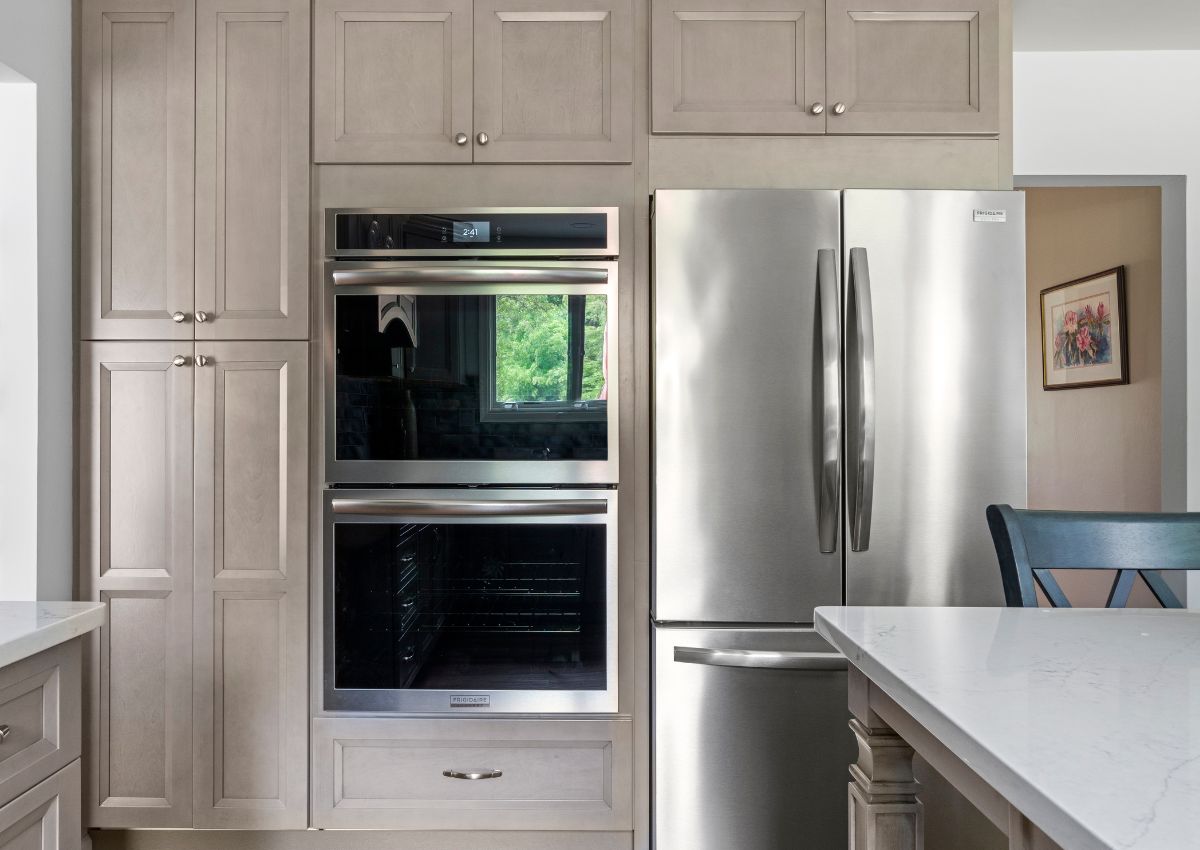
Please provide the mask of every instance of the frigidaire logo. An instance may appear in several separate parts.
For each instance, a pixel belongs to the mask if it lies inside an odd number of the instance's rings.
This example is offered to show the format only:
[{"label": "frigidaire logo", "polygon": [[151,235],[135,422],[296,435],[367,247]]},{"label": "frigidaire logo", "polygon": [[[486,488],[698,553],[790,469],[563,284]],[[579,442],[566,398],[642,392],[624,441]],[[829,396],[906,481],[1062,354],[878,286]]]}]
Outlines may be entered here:
[{"label": "frigidaire logo", "polygon": [[975,222],[982,222],[1003,223],[1007,221],[1007,210],[993,210],[975,209],[973,212],[973,218]]},{"label": "frigidaire logo", "polygon": [[450,695],[450,707],[486,707],[490,706],[490,695]]}]

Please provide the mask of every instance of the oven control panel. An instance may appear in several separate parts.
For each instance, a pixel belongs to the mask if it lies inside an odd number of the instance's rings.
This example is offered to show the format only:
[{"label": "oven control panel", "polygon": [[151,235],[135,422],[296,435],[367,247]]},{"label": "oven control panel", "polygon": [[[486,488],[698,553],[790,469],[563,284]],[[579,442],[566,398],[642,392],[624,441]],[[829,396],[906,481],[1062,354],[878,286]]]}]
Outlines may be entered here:
[{"label": "oven control panel", "polygon": [[426,212],[371,209],[336,209],[327,212],[327,244],[330,257],[348,257],[457,255],[468,256],[531,254],[566,256],[616,256],[616,210],[607,208],[575,209],[485,209]]}]

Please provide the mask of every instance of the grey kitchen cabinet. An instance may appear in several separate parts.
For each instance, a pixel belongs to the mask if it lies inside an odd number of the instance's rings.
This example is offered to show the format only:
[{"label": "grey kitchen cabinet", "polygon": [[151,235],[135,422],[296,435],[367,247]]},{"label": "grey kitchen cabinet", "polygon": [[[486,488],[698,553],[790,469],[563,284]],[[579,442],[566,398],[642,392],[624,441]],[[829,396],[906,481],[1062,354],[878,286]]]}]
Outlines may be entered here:
[{"label": "grey kitchen cabinet", "polygon": [[319,0],[315,7],[314,100],[314,159],[319,162],[528,163],[631,162],[633,146],[633,31],[631,0]]},{"label": "grey kitchen cabinet", "polygon": [[303,339],[309,336],[308,212],[309,196],[309,3],[301,0],[82,0],[80,70],[81,167],[80,210],[81,245],[80,326],[83,339]]},{"label": "grey kitchen cabinet", "polygon": [[654,0],[652,11],[653,45],[652,68],[652,120],[655,133],[788,134],[820,134],[826,132],[825,97],[825,0]]},{"label": "grey kitchen cabinet", "polygon": [[709,134],[962,135],[999,135],[1001,0],[652,0],[652,132]]},{"label": "grey kitchen cabinet", "polygon": [[198,0],[196,14],[196,174],[195,339],[306,339],[309,335],[309,77],[310,5],[308,0]]},{"label": "grey kitchen cabinet", "polygon": [[0,850],[79,850],[81,843],[80,806],[80,763],[77,759],[21,796],[0,808]]},{"label": "grey kitchen cabinet", "polygon": [[82,594],[109,603],[109,618],[89,656],[86,825],[104,828],[304,828],[307,815],[307,342],[153,342],[83,342],[80,375],[80,554]]},{"label": "grey kitchen cabinet", "polygon": [[304,342],[197,342],[195,371],[194,670],[194,825],[198,828],[303,829],[307,827],[308,716],[307,677],[308,344]]},{"label": "grey kitchen cabinet", "polygon": [[[190,339],[194,333],[187,319],[193,310],[194,122],[194,0],[82,0],[80,55],[80,218],[81,248],[80,327],[83,338]],[[58,237],[69,244],[70,221],[64,217]]]}]

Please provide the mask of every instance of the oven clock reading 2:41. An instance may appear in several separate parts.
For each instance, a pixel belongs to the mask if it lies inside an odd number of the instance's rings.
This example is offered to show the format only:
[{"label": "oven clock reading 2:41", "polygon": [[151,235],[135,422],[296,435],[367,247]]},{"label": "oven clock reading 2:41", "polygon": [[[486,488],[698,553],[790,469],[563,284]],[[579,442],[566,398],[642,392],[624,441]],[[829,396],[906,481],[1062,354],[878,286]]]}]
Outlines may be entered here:
[{"label": "oven clock reading 2:41", "polygon": [[490,222],[484,221],[458,221],[453,224],[453,243],[486,243],[490,241]]}]

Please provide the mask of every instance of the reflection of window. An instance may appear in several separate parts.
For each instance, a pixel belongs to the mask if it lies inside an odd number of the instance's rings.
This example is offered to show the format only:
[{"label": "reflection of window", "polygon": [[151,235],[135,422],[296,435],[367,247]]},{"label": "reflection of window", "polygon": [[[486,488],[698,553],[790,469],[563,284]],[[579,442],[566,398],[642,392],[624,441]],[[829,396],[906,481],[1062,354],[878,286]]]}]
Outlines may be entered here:
[{"label": "reflection of window", "polygon": [[560,416],[576,418],[604,418],[607,396],[607,370],[606,355],[607,301],[604,295],[539,294],[535,295],[504,295],[484,300],[488,308],[485,320],[486,375],[483,384],[483,413],[490,418]]}]

